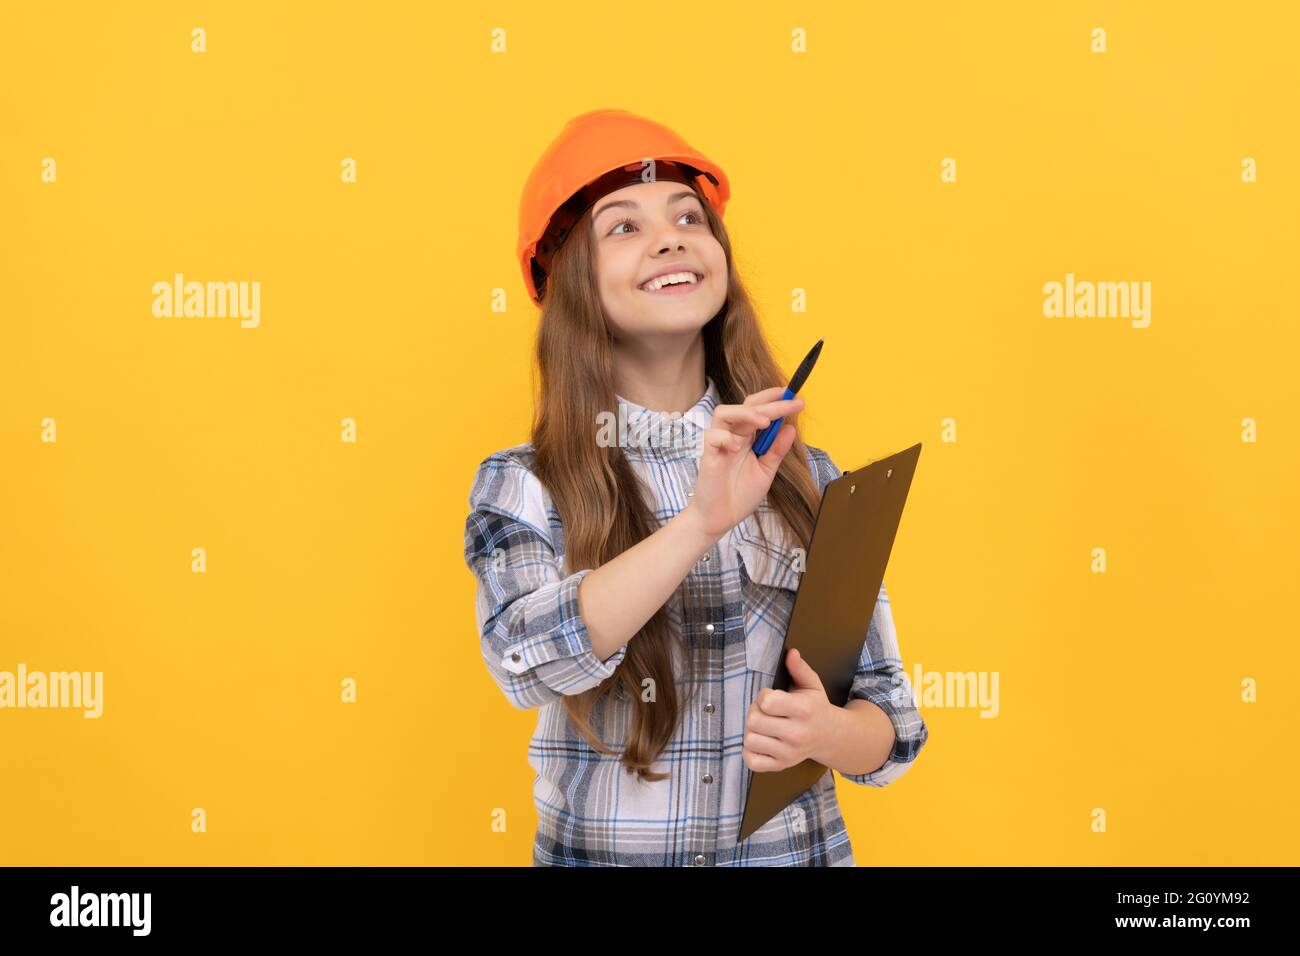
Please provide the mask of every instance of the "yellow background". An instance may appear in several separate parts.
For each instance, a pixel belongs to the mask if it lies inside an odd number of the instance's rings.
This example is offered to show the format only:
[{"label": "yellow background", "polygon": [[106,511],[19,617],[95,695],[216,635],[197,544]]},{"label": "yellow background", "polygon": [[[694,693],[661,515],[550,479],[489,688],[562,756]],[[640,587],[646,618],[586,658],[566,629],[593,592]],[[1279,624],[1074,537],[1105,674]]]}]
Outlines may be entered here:
[{"label": "yellow background", "polygon": [[[847,470],[921,440],[925,446],[887,577],[906,670],[999,671],[1001,714],[922,707],[932,736],[910,774],[885,789],[838,785],[858,864],[1296,864],[1297,860],[1296,433],[1297,12],[1294,4],[699,4],[681,12],[617,4],[151,3],[112,7],[21,2],[0,12],[0,396],[0,670],[104,670],[104,717],[59,710],[0,710],[0,864],[528,864],[535,823],[526,746],[536,715],[509,707],[478,655],[471,576],[461,555],[469,480],[482,457],[527,438],[534,310],[513,257],[519,189],[538,152],[575,113],[615,105],[666,122],[726,169],[734,190],[725,220],[771,341],[787,369],[821,336],[827,345],[806,393],[805,436]],[[1082,279],[1152,282],[1152,322],[1044,318],[1042,285],[1069,272]],[[181,271],[191,280],[260,281],[262,322],[152,317],[152,284]],[[207,548],[208,573],[191,573],[191,548]],[[340,703],[342,678],[357,678],[358,703]],[[942,158],[957,159],[958,183],[939,182]],[[44,417],[57,420],[58,444],[39,442]],[[358,444],[340,441],[342,418],[357,419]],[[1092,548],[1107,548],[1108,573],[1090,571]],[[358,183],[341,183],[342,158],[357,159]],[[808,290],[807,314],[790,312],[793,288]],[[1240,182],[1245,156],[1258,160],[1258,183]],[[208,832],[190,832],[193,807],[206,808]],[[207,53],[190,52],[192,28],[207,30]],[[57,183],[40,182],[42,158],[57,160]],[[1096,26],[1107,29],[1108,53],[1089,51]],[[1258,421],[1258,443],[1240,441],[1244,417]],[[795,27],[807,30],[807,54],[789,51]],[[1258,703],[1240,701],[1245,677],[1258,681]],[[1106,808],[1108,832],[1091,831],[1092,808]],[[958,441],[940,442],[942,419],[955,418]],[[489,311],[494,288],[509,295],[505,314]],[[490,52],[495,27],[506,29],[507,52]]]}]

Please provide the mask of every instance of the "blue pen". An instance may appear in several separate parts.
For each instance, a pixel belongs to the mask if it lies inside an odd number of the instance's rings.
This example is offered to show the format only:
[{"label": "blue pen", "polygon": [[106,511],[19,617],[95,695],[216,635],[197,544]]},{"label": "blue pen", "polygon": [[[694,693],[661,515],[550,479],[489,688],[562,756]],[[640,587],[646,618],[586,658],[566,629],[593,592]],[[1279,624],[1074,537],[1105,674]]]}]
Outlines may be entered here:
[{"label": "blue pen", "polygon": [[[798,368],[781,400],[793,399],[806,380],[817,360],[824,340],[818,340]],[[752,447],[755,454],[760,457],[767,452],[781,427],[784,417],[774,420],[765,428],[759,432]]]}]

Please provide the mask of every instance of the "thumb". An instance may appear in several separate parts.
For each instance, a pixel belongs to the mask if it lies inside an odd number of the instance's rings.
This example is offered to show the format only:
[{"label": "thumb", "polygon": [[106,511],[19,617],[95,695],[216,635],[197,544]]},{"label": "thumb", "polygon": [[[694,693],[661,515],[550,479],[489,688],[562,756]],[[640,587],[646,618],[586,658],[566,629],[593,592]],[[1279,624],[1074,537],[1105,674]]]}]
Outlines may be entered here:
[{"label": "thumb", "polygon": [[794,425],[784,422],[766,453],[757,459],[766,468],[771,472],[775,473],[784,457],[794,442],[796,435],[796,430]]},{"label": "thumb", "polygon": [[787,669],[797,686],[812,689],[825,691],[818,675],[797,650],[792,648],[787,655]]}]

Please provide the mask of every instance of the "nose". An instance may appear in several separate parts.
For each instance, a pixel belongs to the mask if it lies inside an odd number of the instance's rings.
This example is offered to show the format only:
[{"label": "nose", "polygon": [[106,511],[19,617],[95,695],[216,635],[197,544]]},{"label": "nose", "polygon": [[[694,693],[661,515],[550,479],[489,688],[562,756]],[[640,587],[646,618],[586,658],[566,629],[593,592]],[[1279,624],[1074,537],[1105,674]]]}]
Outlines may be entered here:
[{"label": "nose", "polygon": [[675,223],[670,223],[663,227],[660,234],[656,236],[656,250],[660,254],[674,250],[685,249],[685,234],[679,230]]}]

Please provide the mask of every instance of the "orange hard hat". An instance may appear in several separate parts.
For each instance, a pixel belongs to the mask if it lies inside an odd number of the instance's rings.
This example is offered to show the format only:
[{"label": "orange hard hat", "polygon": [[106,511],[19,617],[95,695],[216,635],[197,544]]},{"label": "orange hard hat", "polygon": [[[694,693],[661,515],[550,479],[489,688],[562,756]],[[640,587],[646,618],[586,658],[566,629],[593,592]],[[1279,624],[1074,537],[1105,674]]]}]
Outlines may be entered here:
[{"label": "orange hard hat", "polygon": [[581,216],[603,195],[636,182],[679,181],[694,187],[722,217],[729,197],[729,182],[721,168],[691,147],[682,137],[663,125],[621,109],[600,109],[573,117],[547,147],[526,180],[520,204],[517,252],[529,296],[540,309],[550,260]]}]

